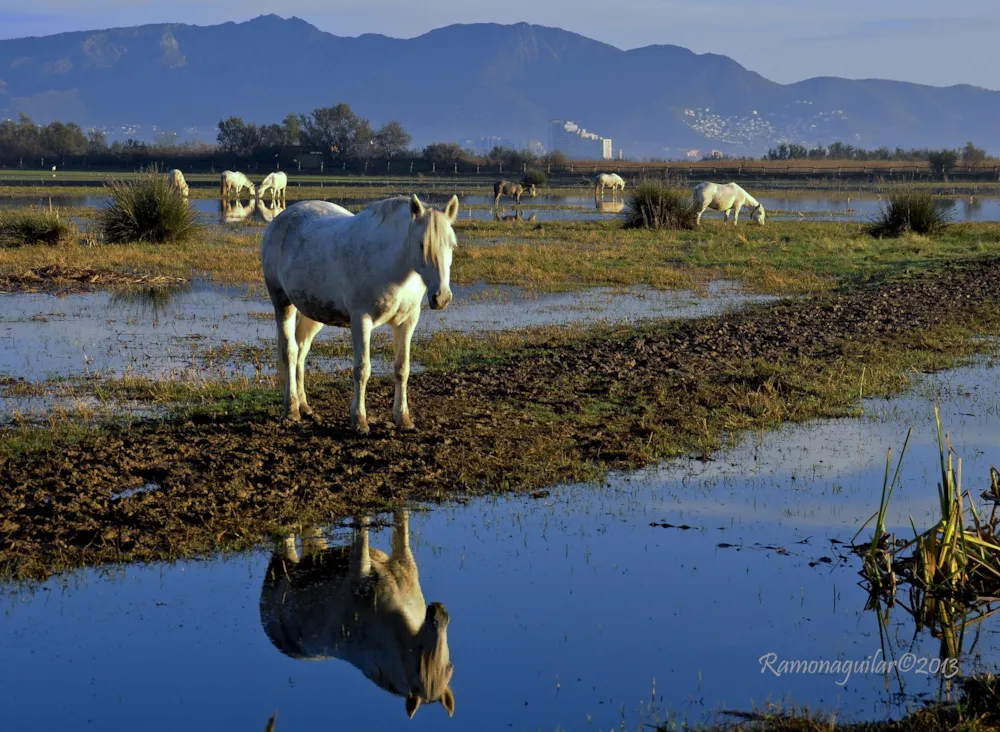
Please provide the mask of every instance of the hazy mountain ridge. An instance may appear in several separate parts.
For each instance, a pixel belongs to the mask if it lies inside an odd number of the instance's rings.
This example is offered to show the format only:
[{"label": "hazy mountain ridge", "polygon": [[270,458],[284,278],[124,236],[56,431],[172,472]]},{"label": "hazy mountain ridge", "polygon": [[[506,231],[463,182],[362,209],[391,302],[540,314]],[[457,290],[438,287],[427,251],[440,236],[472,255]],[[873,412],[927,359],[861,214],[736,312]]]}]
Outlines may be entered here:
[{"label": "hazy mountain ridge", "polygon": [[903,82],[817,78],[787,85],[774,83],[720,54],[696,54],[679,46],[657,45],[627,51],[559,29],[528,25],[453,25],[409,40],[371,34],[348,38],[324,32],[299,19],[269,15],[246,22],[207,26],[163,24],[0,41],[0,117],[26,112],[42,123],[61,118],[89,125],[156,124],[160,129],[207,128],[230,114],[261,122],[277,121],[289,112],[304,112],[342,100],[377,124],[397,117],[413,135],[415,143],[495,135],[519,140],[533,138],[547,143],[549,118],[567,118],[607,137],[631,155],[657,155],[666,147],[759,151],[784,138],[811,143],[841,140],[865,146],[957,146],[970,139],[989,145],[993,139],[992,121],[1000,110],[1000,93],[970,86],[932,87]]}]

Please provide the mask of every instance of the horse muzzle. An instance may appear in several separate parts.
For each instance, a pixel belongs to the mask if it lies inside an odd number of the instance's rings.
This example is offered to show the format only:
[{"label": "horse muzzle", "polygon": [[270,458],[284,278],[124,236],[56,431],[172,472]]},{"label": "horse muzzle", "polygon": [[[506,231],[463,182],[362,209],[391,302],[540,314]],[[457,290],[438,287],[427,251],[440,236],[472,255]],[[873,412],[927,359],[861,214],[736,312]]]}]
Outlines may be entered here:
[{"label": "horse muzzle", "polygon": [[448,290],[444,290],[432,294],[428,297],[430,308],[434,310],[443,310],[448,306],[452,299],[452,293]]}]

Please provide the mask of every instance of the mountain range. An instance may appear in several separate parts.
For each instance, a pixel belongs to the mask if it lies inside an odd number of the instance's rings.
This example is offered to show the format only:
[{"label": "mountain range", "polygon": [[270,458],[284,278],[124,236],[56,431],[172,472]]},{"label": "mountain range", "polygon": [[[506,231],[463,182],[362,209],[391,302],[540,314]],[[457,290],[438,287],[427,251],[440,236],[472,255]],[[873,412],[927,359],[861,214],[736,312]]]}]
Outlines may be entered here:
[{"label": "mountain range", "polygon": [[343,101],[376,124],[398,118],[417,144],[489,137],[548,142],[551,118],[569,119],[613,141],[615,150],[636,157],[674,156],[689,148],[756,154],[782,140],[810,144],[839,140],[864,147],[956,147],[970,140],[995,150],[995,124],[1000,115],[1000,92],[966,85],[939,87],[874,79],[814,78],[791,84],[775,83],[722,55],[696,53],[673,45],[654,45],[627,51],[560,29],[522,23],[453,25],[407,40],[371,34],[347,38],[324,32],[300,19],[266,15],[244,22],[208,26],[161,24],[0,41],[0,118],[28,114],[38,122],[74,121],[84,126],[177,130],[196,126],[211,133],[219,119],[234,115],[255,122],[277,122],[289,112],[302,113]]}]

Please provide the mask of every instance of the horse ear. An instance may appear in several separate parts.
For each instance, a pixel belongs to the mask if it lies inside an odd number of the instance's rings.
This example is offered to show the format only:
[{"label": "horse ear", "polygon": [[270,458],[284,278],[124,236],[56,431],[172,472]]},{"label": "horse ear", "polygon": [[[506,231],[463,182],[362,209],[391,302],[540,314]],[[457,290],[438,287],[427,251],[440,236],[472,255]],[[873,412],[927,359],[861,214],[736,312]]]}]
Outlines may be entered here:
[{"label": "horse ear", "polygon": [[453,693],[450,687],[447,687],[442,697],[441,702],[450,717],[453,716],[455,708],[455,701]]},{"label": "horse ear", "polygon": [[406,702],[406,710],[408,717],[412,719],[421,703],[419,698],[411,692],[407,697]]},{"label": "horse ear", "polygon": [[410,207],[412,218],[416,219],[424,215],[425,209],[423,205],[419,200],[415,194],[413,194],[410,203]]},{"label": "horse ear", "polygon": [[459,208],[459,202],[457,195],[453,195],[446,206],[444,214],[452,224],[457,219]]}]

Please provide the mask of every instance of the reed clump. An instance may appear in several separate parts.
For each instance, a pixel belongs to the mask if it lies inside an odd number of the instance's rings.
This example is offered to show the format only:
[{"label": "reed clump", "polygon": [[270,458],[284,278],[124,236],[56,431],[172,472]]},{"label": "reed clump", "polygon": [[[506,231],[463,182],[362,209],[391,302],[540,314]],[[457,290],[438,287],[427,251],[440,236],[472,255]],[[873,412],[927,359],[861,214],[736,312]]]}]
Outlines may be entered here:
[{"label": "reed clump", "polygon": [[660,181],[644,180],[631,188],[626,195],[624,209],[622,215],[625,228],[640,229],[695,229],[697,222],[697,215],[691,195],[688,191],[666,185]]},{"label": "reed clump", "polygon": [[864,557],[862,574],[874,592],[892,596],[900,585],[910,585],[933,597],[960,601],[971,604],[1000,595],[1000,540],[997,536],[998,519],[997,511],[1000,506],[1000,470],[991,468],[991,489],[981,496],[994,505],[989,517],[980,516],[970,493],[962,488],[962,460],[955,452],[941,426],[940,411],[936,408],[940,469],[940,481],[937,485],[940,517],[932,527],[919,533],[911,519],[912,539],[898,540],[885,529],[885,519],[894,489],[897,484],[909,435],[893,475],[890,480],[891,450],[888,456],[884,483],[871,544],[860,548]]},{"label": "reed clump", "polygon": [[952,220],[951,210],[954,204],[937,199],[929,192],[917,190],[905,190],[891,196],[888,201],[882,204],[881,210],[868,229],[871,235],[879,238],[896,237],[909,233],[925,235],[941,233]]},{"label": "reed clump", "polygon": [[99,212],[99,220],[106,243],[113,244],[138,243],[170,243],[187,241],[193,238],[200,229],[195,212],[184,197],[170,185],[165,175],[152,168],[137,178],[109,181],[108,186],[109,199]]},{"label": "reed clump", "polygon": [[39,245],[48,246],[56,246],[75,243],[77,235],[76,226],[62,219],[57,211],[31,208],[0,210],[0,248],[14,248]]}]

